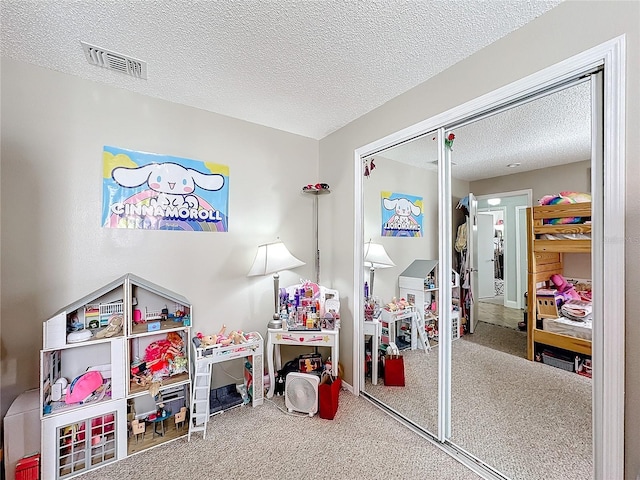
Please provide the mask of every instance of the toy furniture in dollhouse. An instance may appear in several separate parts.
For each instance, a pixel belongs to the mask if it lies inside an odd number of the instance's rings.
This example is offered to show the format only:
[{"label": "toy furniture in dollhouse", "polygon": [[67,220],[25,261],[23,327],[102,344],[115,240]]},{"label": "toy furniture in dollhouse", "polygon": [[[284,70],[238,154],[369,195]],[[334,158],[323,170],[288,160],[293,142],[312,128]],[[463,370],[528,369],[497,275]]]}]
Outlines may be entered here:
[{"label": "toy furniture in dollhouse", "polygon": [[[441,283],[438,277],[438,260],[415,260],[400,275],[398,279],[400,291],[400,297],[405,299],[416,307],[423,320],[427,338],[433,342],[438,342],[439,318],[438,293]],[[454,340],[460,337],[460,314],[459,310],[460,286],[460,275],[452,269],[451,273],[450,286],[452,293],[451,317],[452,321],[452,336]]]},{"label": "toy furniture in dollhouse", "polygon": [[[189,327],[183,320],[191,315],[191,307],[185,298],[131,274],[127,274],[59,311],[43,324],[43,348],[40,353],[40,412],[42,432],[41,461],[43,479],[67,479],[151,447],[139,430],[145,423],[134,413],[137,399],[150,398],[148,389],[155,384],[160,395],[179,390],[182,398],[171,404],[175,411],[188,405],[190,381],[189,350],[183,344],[189,337]],[[180,321],[166,321],[160,331],[139,333],[133,330],[132,311],[134,298],[150,308],[161,308],[165,305],[178,305]],[[155,343],[168,348],[153,350],[162,352],[162,361],[145,358],[146,348]],[[82,331],[92,332],[85,341],[67,337],[67,332],[79,326]],[[185,434],[169,427],[162,441],[155,440],[154,445],[173,439]],[[166,340],[170,333],[173,343]],[[132,365],[136,370],[135,377],[131,370]]]},{"label": "toy furniture in dollhouse", "polygon": [[163,412],[160,416],[156,416],[155,418],[146,420],[153,425],[153,433],[152,437],[155,437],[157,435],[164,438],[165,433],[164,422],[171,416],[170,412]]},{"label": "toy furniture in dollhouse", "polygon": [[186,417],[187,411],[186,407],[181,407],[178,413],[175,414],[174,421],[176,428],[177,429],[181,429],[184,424],[186,420]]},{"label": "toy furniture in dollhouse", "polygon": [[146,428],[146,425],[144,421],[140,421],[136,419],[135,419],[131,421],[131,429],[132,435],[134,435],[136,440],[136,444],[138,442],[138,438],[141,434],[143,441]]},{"label": "toy furniture in dollhouse", "polygon": [[230,360],[242,358],[246,359],[244,369],[244,386],[251,399],[252,407],[262,405],[264,392],[263,377],[263,338],[258,332],[250,332],[243,335],[245,342],[237,344],[233,343],[228,345],[219,344],[202,346],[194,339],[191,343],[193,351],[192,358],[193,379],[188,438],[189,441],[192,433],[201,431],[205,439],[207,425],[210,415],[210,401],[212,374],[212,365],[218,363]]}]

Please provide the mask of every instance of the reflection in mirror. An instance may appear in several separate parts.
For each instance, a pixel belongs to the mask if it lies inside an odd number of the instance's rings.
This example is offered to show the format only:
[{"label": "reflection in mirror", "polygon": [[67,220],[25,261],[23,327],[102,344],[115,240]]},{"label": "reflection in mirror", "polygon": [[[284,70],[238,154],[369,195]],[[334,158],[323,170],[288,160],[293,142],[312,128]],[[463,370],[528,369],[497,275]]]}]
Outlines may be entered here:
[{"label": "reflection in mirror", "polygon": [[[438,182],[438,147],[437,134],[433,132],[363,159],[365,176],[363,189],[364,221],[363,239],[367,242],[382,245],[396,266],[375,271],[375,290],[369,303],[365,305],[365,317],[372,314],[374,323],[379,322],[380,347],[376,356],[375,336],[366,335],[366,377],[364,391],[428,431],[436,434],[438,430],[438,353],[437,349],[439,332],[438,305],[438,215],[439,205]],[[382,364],[383,355],[391,342],[399,348],[403,362],[404,386],[390,386],[399,381],[391,373],[394,367]],[[365,319],[363,329],[366,333],[375,327]],[[458,195],[465,195],[467,185],[464,181],[464,188],[458,190]],[[363,272],[368,283],[369,270]],[[378,360],[378,379],[374,366]]]},{"label": "reflection in mirror", "polygon": [[[528,361],[526,347],[527,340],[525,294],[527,290],[527,244],[526,207],[544,196],[566,191],[589,192],[591,144],[590,133],[590,92],[588,82],[455,129],[455,146],[452,156],[454,177],[468,182],[468,190],[478,198],[476,227],[468,230],[469,240],[477,248],[478,260],[473,272],[478,278],[478,289],[471,294],[463,288],[466,310],[471,310],[471,299],[475,303],[478,323],[473,334],[468,334],[452,344],[452,430],[451,441],[513,479],[549,478],[549,472],[554,472],[555,478],[590,478],[593,465],[591,455],[591,379],[559,368]],[[591,279],[590,253],[565,253],[564,274],[572,278]],[[454,254],[459,264],[464,263],[464,251]],[[572,352],[567,365],[573,367],[576,354]],[[468,281],[463,269],[463,286]]]},{"label": "reflection in mirror", "polygon": [[[566,191],[589,192],[591,171],[590,91],[588,83],[584,83],[451,130],[455,137],[451,152],[451,190],[452,216],[452,265],[460,278],[452,277],[452,322],[460,321],[452,343],[451,388],[451,442],[513,479],[548,478],[549,472],[558,472],[557,478],[590,478],[592,468],[591,379],[565,370],[526,360],[526,307],[528,243],[525,209],[543,196]],[[430,314],[440,310],[427,299],[428,290],[439,283],[422,264],[414,276],[415,259],[438,261],[438,210],[439,206],[436,133],[431,133],[363,159],[368,174],[363,185],[364,224],[363,240],[381,244],[396,266],[376,270],[371,317],[382,321],[381,309],[395,298],[403,298],[402,281],[420,280],[424,299],[409,298],[421,315],[430,349],[420,350],[410,336],[403,351],[405,387],[385,386],[382,373],[376,382],[372,377],[374,343],[367,341],[365,392],[434,435],[438,432],[438,322],[430,322]],[[422,237],[402,238],[383,235],[384,197],[393,194],[409,194],[423,198]],[[468,221],[468,197],[478,196],[477,208],[487,227],[485,279],[471,292],[478,265],[471,265],[463,253],[474,245],[479,250],[477,230]],[[564,254],[564,271],[578,279],[591,279],[590,254]],[[394,332],[379,333],[396,339],[410,328],[408,323],[398,322]],[[475,332],[469,332],[473,311]],[[363,282],[369,278],[369,269],[364,269]],[[458,229],[459,225],[468,225],[465,232]],[[479,292],[481,285],[488,293]]]}]

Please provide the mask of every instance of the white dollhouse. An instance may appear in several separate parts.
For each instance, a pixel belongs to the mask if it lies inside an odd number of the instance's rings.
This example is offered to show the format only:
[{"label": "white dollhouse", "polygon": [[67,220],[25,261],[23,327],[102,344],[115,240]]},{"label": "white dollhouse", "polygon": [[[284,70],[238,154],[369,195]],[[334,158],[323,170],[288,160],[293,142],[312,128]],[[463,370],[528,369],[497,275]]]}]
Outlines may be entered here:
[{"label": "white dollhouse", "polygon": [[41,420],[41,470],[43,480],[70,478],[187,434],[186,419],[190,395],[189,347],[192,306],[187,299],[132,274],[126,275],[60,310],[44,323],[41,355],[40,390]]},{"label": "white dollhouse", "polygon": [[[439,338],[438,329],[439,318],[438,293],[440,288],[447,285],[447,279],[442,283],[438,277],[438,261],[419,259],[412,262],[398,277],[400,296],[416,307],[420,315],[419,328],[423,328],[432,346],[437,344]],[[460,275],[452,269],[449,284],[452,294],[451,316],[452,320],[452,340],[460,338]],[[412,348],[416,345],[414,340]]]}]

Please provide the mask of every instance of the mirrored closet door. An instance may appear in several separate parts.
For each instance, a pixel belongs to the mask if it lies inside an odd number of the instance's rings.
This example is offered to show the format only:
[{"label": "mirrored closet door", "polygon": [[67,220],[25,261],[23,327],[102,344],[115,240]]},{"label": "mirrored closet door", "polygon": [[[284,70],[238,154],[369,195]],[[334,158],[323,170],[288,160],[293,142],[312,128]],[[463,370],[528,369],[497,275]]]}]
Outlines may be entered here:
[{"label": "mirrored closet door", "polygon": [[[472,197],[469,241],[475,258],[471,266],[471,285],[478,285],[470,298],[477,322],[473,333],[452,344],[451,363],[453,388],[451,401],[452,427],[450,441],[512,479],[532,478],[543,472],[556,471],[559,478],[592,478],[592,380],[576,372],[528,361],[525,299],[528,258],[538,254],[528,244],[526,209],[543,197],[569,191],[590,194],[591,142],[591,103],[590,82],[586,80],[562,90],[455,128],[456,145],[453,154],[452,181],[467,181]],[[589,253],[565,253],[562,274],[591,283],[591,259]],[[536,349],[547,349],[560,356],[565,351],[537,344]],[[538,452],[539,440],[544,438],[545,454]],[[463,251],[455,253],[460,258],[465,257]],[[477,171],[478,164],[484,165],[483,171]],[[571,355],[571,367],[577,354]],[[585,446],[575,450],[572,445]],[[570,457],[571,463],[561,460]]]},{"label": "mirrored closet door", "polygon": [[[437,132],[430,132],[362,159],[363,193],[364,313],[362,326],[365,355],[363,391],[384,405],[428,431],[438,433],[438,382],[439,360],[437,347],[439,339],[438,310],[438,267],[439,249],[438,236],[439,222],[438,143]],[[382,363],[383,354],[389,344],[397,346],[402,355],[405,379],[403,387],[391,384],[399,382]],[[380,248],[385,249],[387,260],[374,257]],[[382,349],[377,350],[375,333],[377,328]],[[402,299],[409,301],[411,306],[405,305]]]},{"label": "mirrored closet door", "polygon": [[[592,150],[600,144],[592,139],[593,80],[586,77],[481,115],[422,133],[419,126],[397,134],[397,139],[356,160],[361,166],[362,236],[361,307],[359,326],[362,364],[360,386],[363,395],[435,440],[495,473],[497,478],[537,478],[557,469],[590,479],[592,470],[592,379],[527,359],[526,295],[529,252],[526,219],[528,208],[543,196],[565,191],[592,192]],[[385,377],[381,358],[389,344],[400,349],[404,365],[404,386],[400,387]],[[574,277],[591,280],[592,258],[590,253],[566,261]],[[540,441],[562,424],[562,431],[550,439],[554,451],[537,454]],[[382,246],[387,257],[378,264],[366,257],[374,246]],[[483,242],[487,250],[486,259],[479,255]],[[489,277],[478,278],[483,269]]]}]

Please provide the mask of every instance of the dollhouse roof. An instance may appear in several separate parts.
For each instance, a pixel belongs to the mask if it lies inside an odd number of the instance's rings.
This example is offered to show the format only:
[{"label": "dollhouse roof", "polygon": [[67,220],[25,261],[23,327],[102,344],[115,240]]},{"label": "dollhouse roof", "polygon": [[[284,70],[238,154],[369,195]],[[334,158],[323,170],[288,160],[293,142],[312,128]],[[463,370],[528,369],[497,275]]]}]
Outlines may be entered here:
[{"label": "dollhouse roof", "polygon": [[123,296],[122,300],[125,301],[124,294],[130,290],[125,286],[138,286],[182,305],[189,305],[191,302],[183,296],[142,278],[131,273],[128,273],[124,275],[61,309],[52,316],[54,317],[65,312],[73,311],[83,306],[91,303],[119,287],[123,287],[122,292]]},{"label": "dollhouse roof", "polygon": [[423,279],[438,265],[438,260],[431,260],[417,259],[412,262],[400,275],[401,277],[418,278]]}]

